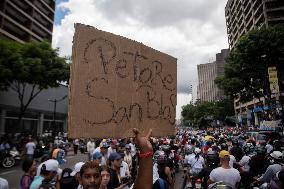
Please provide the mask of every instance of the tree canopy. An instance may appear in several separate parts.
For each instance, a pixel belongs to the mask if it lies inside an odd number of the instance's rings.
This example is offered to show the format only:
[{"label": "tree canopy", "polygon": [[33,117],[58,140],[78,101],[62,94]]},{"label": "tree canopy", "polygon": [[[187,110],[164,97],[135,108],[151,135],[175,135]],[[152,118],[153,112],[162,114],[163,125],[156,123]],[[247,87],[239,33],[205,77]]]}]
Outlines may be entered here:
[{"label": "tree canopy", "polygon": [[[68,81],[69,77],[69,64],[67,64],[65,58],[59,57],[58,53],[58,49],[52,49],[51,44],[47,42],[34,42],[30,43],[22,44],[12,41],[0,40],[0,90],[6,90],[10,88],[16,92],[18,96],[20,103],[20,111],[22,116],[29,105],[34,98],[44,89],[51,87],[58,87],[60,83]],[[29,95],[26,90],[27,85],[31,85],[32,89]]]},{"label": "tree canopy", "polygon": [[216,120],[225,121],[226,117],[229,116],[233,116],[234,114],[233,101],[229,99],[225,99],[215,102],[202,102],[198,101],[194,104],[188,104],[182,107],[182,111],[181,114],[183,118],[184,123],[182,124],[188,125],[188,123],[191,123],[201,128],[202,127],[208,127],[213,120]]},{"label": "tree canopy", "polygon": [[284,48],[284,25],[277,25],[273,27],[255,29],[242,36],[238,41],[234,48],[231,51],[226,61],[225,68],[225,75],[217,77],[215,81],[219,88],[223,89],[226,94],[234,98],[240,98],[240,102],[245,102],[255,98],[270,96],[270,93],[268,77],[268,67],[276,66],[278,70],[278,76],[281,82],[284,80],[283,68]]}]

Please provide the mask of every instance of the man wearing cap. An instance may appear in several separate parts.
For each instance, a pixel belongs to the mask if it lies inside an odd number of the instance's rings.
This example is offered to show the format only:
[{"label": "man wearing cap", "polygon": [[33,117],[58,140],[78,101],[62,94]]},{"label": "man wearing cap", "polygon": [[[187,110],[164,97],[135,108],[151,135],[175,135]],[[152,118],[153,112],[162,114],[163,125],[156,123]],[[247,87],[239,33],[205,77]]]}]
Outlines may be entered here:
[{"label": "man wearing cap", "polygon": [[283,156],[282,152],[278,151],[275,151],[270,154],[270,155],[272,158],[272,162],[273,164],[268,167],[266,171],[257,181],[262,182],[260,183],[270,182],[271,178],[279,171],[281,171],[284,165]]},{"label": "man wearing cap", "polygon": [[92,158],[95,163],[100,166],[102,161],[102,157],[103,157],[101,153],[100,152],[96,152],[94,153]]},{"label": "man wearing cap", "polygon": [[81,189],[82,187],[79,183],[80,171],[81,167],[86,163],[83,162],[79,162],[75,164],[74,169],[70,175],[75,178],[77,187],[77,189]]},{"label": "man wearing cap", "polygon": [[229,163],[230,159],[230,155],[228,151],[224,150],[223,150],[219,153],[220,163],[221,163],[221,167],[216,168],[211,171],[209,178],[210,176],[210,179],[208,183],[213,183],[222,181],[223,183],[233,188],[234,189],[238,188],[238,183],[239,183],[241,179],[240,174],[238,170],[231,167],[230,167]]},{"label": "man wearing cap", "polygon": [[119,172],[120,174],[120,170],[122,159],[122,158],[120,154],[116,152],[112,153],[111,153],[109,157],[110,165],[110,174],[111,178],[109,184],[108,183],[107,188],[111,188],[115,189],[117,188],[122,189],[127,184],[121,184],[120,177]]},{"label": "man wearing cap", "polygon": [[108,148],[107,157],[109,157],[111,153],[117,152],[117,149],[116,151],[118,143],[117,140],[113,139],[111,143],[110,142],[110,147]]},{"label": "man wearing cap", "polygon": [[128,165],[130,171],[132,168],[132,161],[131,150],[131,146],[128,144],[125,145],[124,158],[124,160]]},{"label": "man wearing cap", "polygon": [[40,175],[35,177],[30,187],[30,189],[37,189],[43,184],[53,186],[55,187],[55,184],[52,184],[51,182],[55,176],[59,173],[60,173],[59,165],[58,161],[51,159],[42,163],[40,170]]},{"label": "man wearing cap", "polygon": [[107,155],[107,151],[109,146],[108,145],[106,142],[102,142],[99,147],[96,148],[93,153],[94,155],[97,151],[98,152],[102,154],[101,165],[102,167],[102,165],[106,165]]}]

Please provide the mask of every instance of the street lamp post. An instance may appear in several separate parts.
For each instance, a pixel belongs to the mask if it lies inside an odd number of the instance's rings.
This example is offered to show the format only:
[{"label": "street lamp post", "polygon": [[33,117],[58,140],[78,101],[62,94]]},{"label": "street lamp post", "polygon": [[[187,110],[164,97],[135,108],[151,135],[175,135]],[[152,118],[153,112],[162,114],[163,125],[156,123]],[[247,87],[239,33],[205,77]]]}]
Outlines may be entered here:
[{"label": "street lamp post", "polygon": [[[62,101],[68,96],[66,95],[61,98],[59,99],[54,98],[53,100],[51,99],[49,99],[47,100],[54,103],[53,116],[53,130],[55,128],[56,124],[55,122],[56,116],[56,109],[57,103]],[[53,133],[52,135],[54,135],[54,130],[53,131],[52,129]]]}]

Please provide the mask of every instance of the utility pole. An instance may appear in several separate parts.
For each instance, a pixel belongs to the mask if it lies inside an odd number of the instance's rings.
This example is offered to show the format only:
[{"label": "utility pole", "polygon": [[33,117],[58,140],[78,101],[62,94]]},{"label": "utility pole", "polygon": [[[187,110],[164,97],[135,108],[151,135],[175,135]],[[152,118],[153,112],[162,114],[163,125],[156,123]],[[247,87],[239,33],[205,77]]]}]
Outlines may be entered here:
[{"label": "utility pole", "polygon": [[61,98],[59,99],[54,98],[53,100],[51,99],[49,99],[47,100],[54,103],[53,116],[53,125],[52,123],[53,127],[52,132],[53,134],[52,135],[54,136],[54,130],[56,127],[56,120],[55,122],[56,118],[56,109],[57,103],[62,101],[68,96],[66,95]]}]

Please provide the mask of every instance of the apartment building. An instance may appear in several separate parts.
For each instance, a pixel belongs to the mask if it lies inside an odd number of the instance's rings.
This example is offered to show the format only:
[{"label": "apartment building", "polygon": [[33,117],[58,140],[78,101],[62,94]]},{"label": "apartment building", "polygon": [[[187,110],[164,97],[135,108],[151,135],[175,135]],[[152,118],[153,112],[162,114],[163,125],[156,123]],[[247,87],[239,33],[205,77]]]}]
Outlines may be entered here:
[{"label": "apartment building", "polygon": [[54,20],[55,8],[55,0],[0,0],[0,38],[9,39],[17,41],[21,43],[32,41],[40,41],[47,40],[51,42],[52,38],[53,24]]},{"label": "apartment building", "polygon": [[239,38],[244,34],[256,27],[268,26],[280,23],[284,23],[284,0],[228,0],[225,8],[226,26],[227,24],[228,41],[230,48],[233,48]]},{"label": "apartment building", "polygon": [[216,77],[224,74],[224,69],[225,59],[228,55],[229,53],[229,49],[224,49],[220,51],[222,52],[217,54],[216,55],[216,61],[210,63],[202,64],[201,64],[197,66],[198,72],[198,81],[197,94],[197,98],[201,100],[202,101],[206,101],[211,102],[223,99],[224,95],[223,91],[218,88],[214,81]]}]

